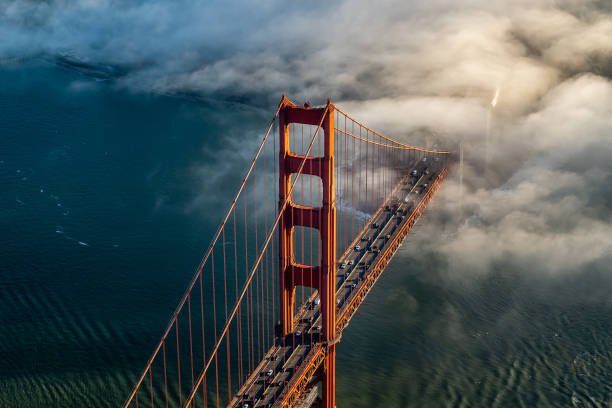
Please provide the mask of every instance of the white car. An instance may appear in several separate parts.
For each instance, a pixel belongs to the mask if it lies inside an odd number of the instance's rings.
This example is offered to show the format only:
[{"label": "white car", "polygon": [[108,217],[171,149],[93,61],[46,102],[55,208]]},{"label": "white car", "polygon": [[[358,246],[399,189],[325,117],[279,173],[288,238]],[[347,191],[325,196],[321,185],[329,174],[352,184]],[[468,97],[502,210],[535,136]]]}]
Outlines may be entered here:
[{"label": "white car", "polygon": [[341,263],[339,266],[340,269],[344,269],[346,266],[346,264],[345,263]]},{"label": "white car", "polygon": [[267,377],[271,377],[273,375],[273,371],[274,370],[270,369],[266,371],[265,376]]},{"label": "white car", "polygon": [[361,249],[360,245],[357,245],[353,248],[357,251],[361,250]]}]

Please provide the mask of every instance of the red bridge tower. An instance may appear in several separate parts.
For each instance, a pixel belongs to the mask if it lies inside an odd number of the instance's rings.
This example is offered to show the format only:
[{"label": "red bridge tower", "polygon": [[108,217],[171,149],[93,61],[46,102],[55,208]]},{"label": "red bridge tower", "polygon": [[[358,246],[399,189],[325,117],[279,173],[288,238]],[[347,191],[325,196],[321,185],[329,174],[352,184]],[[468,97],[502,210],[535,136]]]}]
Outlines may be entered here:
[{"label": "red bridge tower", "polygon": [[[323,341],[328,344],[322,374],[322,404],[324,408],[335,408],[335,353],[336,331],[336,286],[335,282],[336,264],[336,219],[334,173],[334,108],[329,99],[326,107],[321,108],[299,107],[283,96],[279,117],[280,149],[279,172],[279,197],[282,211],[282,202],[288,200],[280,221],[279,240],[281,307],[281,321],[282,335],[286,336],[294,331],[294,306],[295,290],[297,286],[309,287],[317,290],[320,298]],[[320,126],[324,133],[324,155],[320,157],[298,155],[290,151],[290,135],[289,128],[291,123]],[[293,234],[295,225],[319,229],[322,248],[320,266],[298,264],[294,261]],[[321,177],[323,189],[322,207],[314,207],[295,204],[288,195],[291,187],[291,176],[298,171],[304,160],[302,173]]]}]

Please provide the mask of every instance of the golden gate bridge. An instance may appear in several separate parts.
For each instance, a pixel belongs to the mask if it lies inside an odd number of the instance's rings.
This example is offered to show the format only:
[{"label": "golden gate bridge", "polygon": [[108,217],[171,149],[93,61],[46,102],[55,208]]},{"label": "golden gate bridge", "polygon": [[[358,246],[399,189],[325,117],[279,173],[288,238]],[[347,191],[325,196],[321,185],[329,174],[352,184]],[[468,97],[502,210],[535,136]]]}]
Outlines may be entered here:
[{"label": "golden gate bridge", "polygon": [[161,338],[123,407],[323,407],[335,408],[335,348],[350,320],[434,195],[452,163],[452,153],[412,147],[375,132],[347,114],[329,101],[322,107],[299,106],[283,97],[232,202]]}]

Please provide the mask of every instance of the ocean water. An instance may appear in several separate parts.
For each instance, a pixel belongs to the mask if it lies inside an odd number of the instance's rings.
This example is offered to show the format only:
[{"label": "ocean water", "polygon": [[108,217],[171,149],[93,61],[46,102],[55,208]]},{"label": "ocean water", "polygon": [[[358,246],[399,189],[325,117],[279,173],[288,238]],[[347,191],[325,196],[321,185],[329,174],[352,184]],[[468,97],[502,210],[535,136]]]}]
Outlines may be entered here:
[{"label": "ocean water", "polygon": [[[158,340],[196,267],[225,208],[193,208],[202,182],[199,170],[203,163],[213,166],[225,139],[239,130],[230,120],[237,119],[263,129],[269,120],[269,113],[232,104],[222,104],[156,95],[137,95],[62,67],[41,61],[3,68],[0,72],[0,321],[0,407],[47,407],[120,406]],[[238,159],[236,172],[229,173],[228,186],[236,186],[244,167]],[[227,120],[227,111],[235,115]]]},{"label": "ocean water", "polygon": [[[251,152],[243,153],[228,167],[222,154],[231,139],[257,140],[273,110],[220,101],[131,92],[110,81],[88,77],[74,70],[43,61],[2,65],[0,80],[0,407],[120,407],[150,354],[195,269],[225,208],[203,207],[201,194],[216,194],[223,203],[237,186]],[[431,232],[425,226],[445,205],[443,191],[384,273],[338,344],[337,407],[611,407],[612,401],[612,278],[608,265],[593,265],[587,270],[564,276],[534,276],[528,271],[501,263],[487,275],[452,276],[452,263],[420,244],[420,237]],[[207,191],[206,173],[222,173],[228,191]]]}]

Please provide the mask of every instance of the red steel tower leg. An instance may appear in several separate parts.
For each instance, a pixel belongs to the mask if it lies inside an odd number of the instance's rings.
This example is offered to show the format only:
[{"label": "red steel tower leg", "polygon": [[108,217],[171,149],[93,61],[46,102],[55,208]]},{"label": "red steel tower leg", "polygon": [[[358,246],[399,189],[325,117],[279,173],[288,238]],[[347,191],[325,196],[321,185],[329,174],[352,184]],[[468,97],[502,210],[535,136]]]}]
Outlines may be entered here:
[{"label": "red steel tower leg", "polygon": [[[336,257],[336,219],[334,173],[334,110],[330,100],[325,108],[298,107],[283,96],[279,117],[280,149],[279,172],[279,197],[281,205],[288,198],[288,203],[281,218],[279,233],[279,259],[280,263],[281,317],[282,334],[285,336],[294,331],[294,299],[296,286],[307,286],[317,290],[320,297],[323,340],[328,346],[323,368],[323,408],[335,408],[335,364],[336,310],[335,287]],[[303,160],[304,166],[301,173],[320,177],[323,185],[322,207],[311,207],[295,204],[288,196],[291,184],[291,175],[297,172]],[[304,226],[318,229],[321,237],[321,255],[320,266],[297,264],[293,258],[293,244],[292,235],[295,226]],[[296,155],[290,151],[290,136],[289,127],[290,123],[297,123],[318,126],[321,122],[321,128],[317,137],[321,137],[322,130],[324,141],[324,157]]]}]

